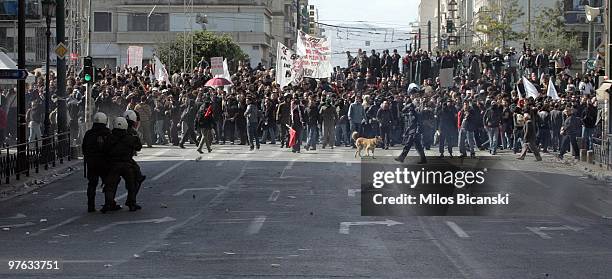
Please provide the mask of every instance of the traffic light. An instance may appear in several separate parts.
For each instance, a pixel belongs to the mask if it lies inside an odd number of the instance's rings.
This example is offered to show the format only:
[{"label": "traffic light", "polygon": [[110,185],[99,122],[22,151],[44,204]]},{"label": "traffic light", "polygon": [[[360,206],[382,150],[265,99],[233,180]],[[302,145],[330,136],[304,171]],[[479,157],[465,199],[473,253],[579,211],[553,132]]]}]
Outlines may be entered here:
[{"label": "traffic light", "polygon": [[94,74],[95,70],[93,66],[93,58],[90,56],[86,56],[88,57],[84,57],[83,68],[83,77],[85,82],[89,84],[94,83],[95,81],[95,76]]},{"label": "traffic light", "polygon": [[447,20],[446,27],[446,33],[450,33],[449,34],[454,32],[455,28],[453,20]]}]

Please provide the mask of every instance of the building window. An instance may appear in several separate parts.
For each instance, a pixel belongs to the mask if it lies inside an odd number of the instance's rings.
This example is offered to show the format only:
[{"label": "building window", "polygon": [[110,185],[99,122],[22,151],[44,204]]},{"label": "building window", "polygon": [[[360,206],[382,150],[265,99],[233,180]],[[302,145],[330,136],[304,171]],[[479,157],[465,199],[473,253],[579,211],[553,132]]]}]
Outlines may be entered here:
[{"label": "building window", "polygon": [[149,31],[168,31],[169,29],[169,14],[152,14],[150,18],[149,19]]},{"label": "building window", "polygon": [[127,30],[130,31],[147,31],[147,16],[149,16],[145,13],[133,13],[128,15],[128,26]]},{"label": "building window", "polygon": [[133,13],[128,16],[128,31],[169,31],[169,14],[153,14],[149,17],[147,13]]},{"label": "building window", "polygon": [[582,32],[581,41],[581,49],[586,50],[588,49],[589,33],[587,32]]},{"label": "building window", "polygon": [[108,12],[94,12],[94,32],[111,32],[112,14]]}]

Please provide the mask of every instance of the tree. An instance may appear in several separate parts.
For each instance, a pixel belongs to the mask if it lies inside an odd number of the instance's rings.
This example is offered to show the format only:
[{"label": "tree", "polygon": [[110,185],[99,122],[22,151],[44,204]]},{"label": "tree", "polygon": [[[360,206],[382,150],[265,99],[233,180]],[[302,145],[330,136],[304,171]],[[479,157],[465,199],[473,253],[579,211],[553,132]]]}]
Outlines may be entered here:
[{"label": "tree", "polygon": [[499,46],[505,47],[507,41],[513,41],[521,39],[524,37],[524,32],[515,31],[513,27],[519,18],[521,18],[524,14],[521,6],[518,2],[518,0],[507,0],[496,2],[490,5],[488,10],[484,11],[481,11],[477,22],[476,31],[484,34],[487,38],[485,46],[489,48]]},{"label": "tree", "polygon": [[581,47],[576,34],[568,29],[565,22],[563,2],[559,1],[552,7],[543,8],[535,19],[535,34],[532,46],[538,49],[554,50],[558,49],[567,50],[574,53]]},{"label": "tree", "polygon": [[[237,65],[239,61],[248,59],[248,57],[236,43],[232,39],[228,34],[218,35],[212,32],[206,31],[197,31],[192,34],[179,34],[174,40],[167,42],[159,42],[155,48],[155,53],[166,66],[170,73],[181,71],[183,68],[189,70],[192,65],[196,66],[202,57],[210,62],[210,57],[222,57],[227,58],[229,65]],[[193,45],[193,57],[190,53]]]}]

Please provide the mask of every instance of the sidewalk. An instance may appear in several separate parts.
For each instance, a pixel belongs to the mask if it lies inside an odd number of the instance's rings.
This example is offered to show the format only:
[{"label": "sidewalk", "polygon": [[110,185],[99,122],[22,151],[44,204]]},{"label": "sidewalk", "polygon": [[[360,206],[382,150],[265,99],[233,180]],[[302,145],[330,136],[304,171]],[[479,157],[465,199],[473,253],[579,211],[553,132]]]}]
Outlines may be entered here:
[{"label": "sidewalk", "polygon": [[543,161],[562,165],[566,167],[570,167],[583,173],[589,178],[596,180],[605,182],[612,183],[612,169],[607,169],[605,165],[602,165],[597,163],[591,164],[575,159],[571,156],[567,156],[565,159],[561,160],[551,153],[543,156]]},{"label": "sidewalk", "polygon": [[0,202],[32,192],[34,194],[39,189],[49,184],[62,179],[77,172],[83,168],[83,161],[80,159],[73,159],[69,161],[65,160],[63,164],[57,164],[55,168],[49,167],[49,169],[45,170],[41,167],[38,173],[31,172],[29,177],[22,175],[19,180],[16,180],[15,176],[11,176],[10,184],[0,184]]}]

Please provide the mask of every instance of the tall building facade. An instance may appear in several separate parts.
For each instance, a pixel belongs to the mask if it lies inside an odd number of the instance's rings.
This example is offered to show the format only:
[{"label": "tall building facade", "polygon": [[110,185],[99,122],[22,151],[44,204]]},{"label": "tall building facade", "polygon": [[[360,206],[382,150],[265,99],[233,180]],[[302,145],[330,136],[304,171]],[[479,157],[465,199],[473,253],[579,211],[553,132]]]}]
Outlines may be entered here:
[{"label": "tall building facade", "polygon": [[[440,6],[438,9],[438,1],[434,0],[421,0],[419,6],[419,19],[418,24],[421,29],[426,30],[427,23],[430,19],[432,23],[432,48],[437,47],[438,35],[438,18],[440,18],[441,25],[439,30],[443,37],[456,37],[458,44],[467,47],[484,45],[489,39],[486,35],[477,31],[477,25],[480,17],[490,12],[490,8],[494,5],[501,5],[505,0],[439,0]],[[524,13],[516,22],[512,27],[516,31],[527,32],[530,28],[533,32],[535,19],[543,8],[554,6],[559,0],[519,0],[518,3]],[[452,20],[455,28],[452,33],[448,34],[446,29],[448,20]],[[427,40],[427,36],[421,36],[421,47],[426,46]],[[508,42],[507,46],[519,46],[523,42]],[[572,0],[575,1],[583,1],[581,0]]]}]

